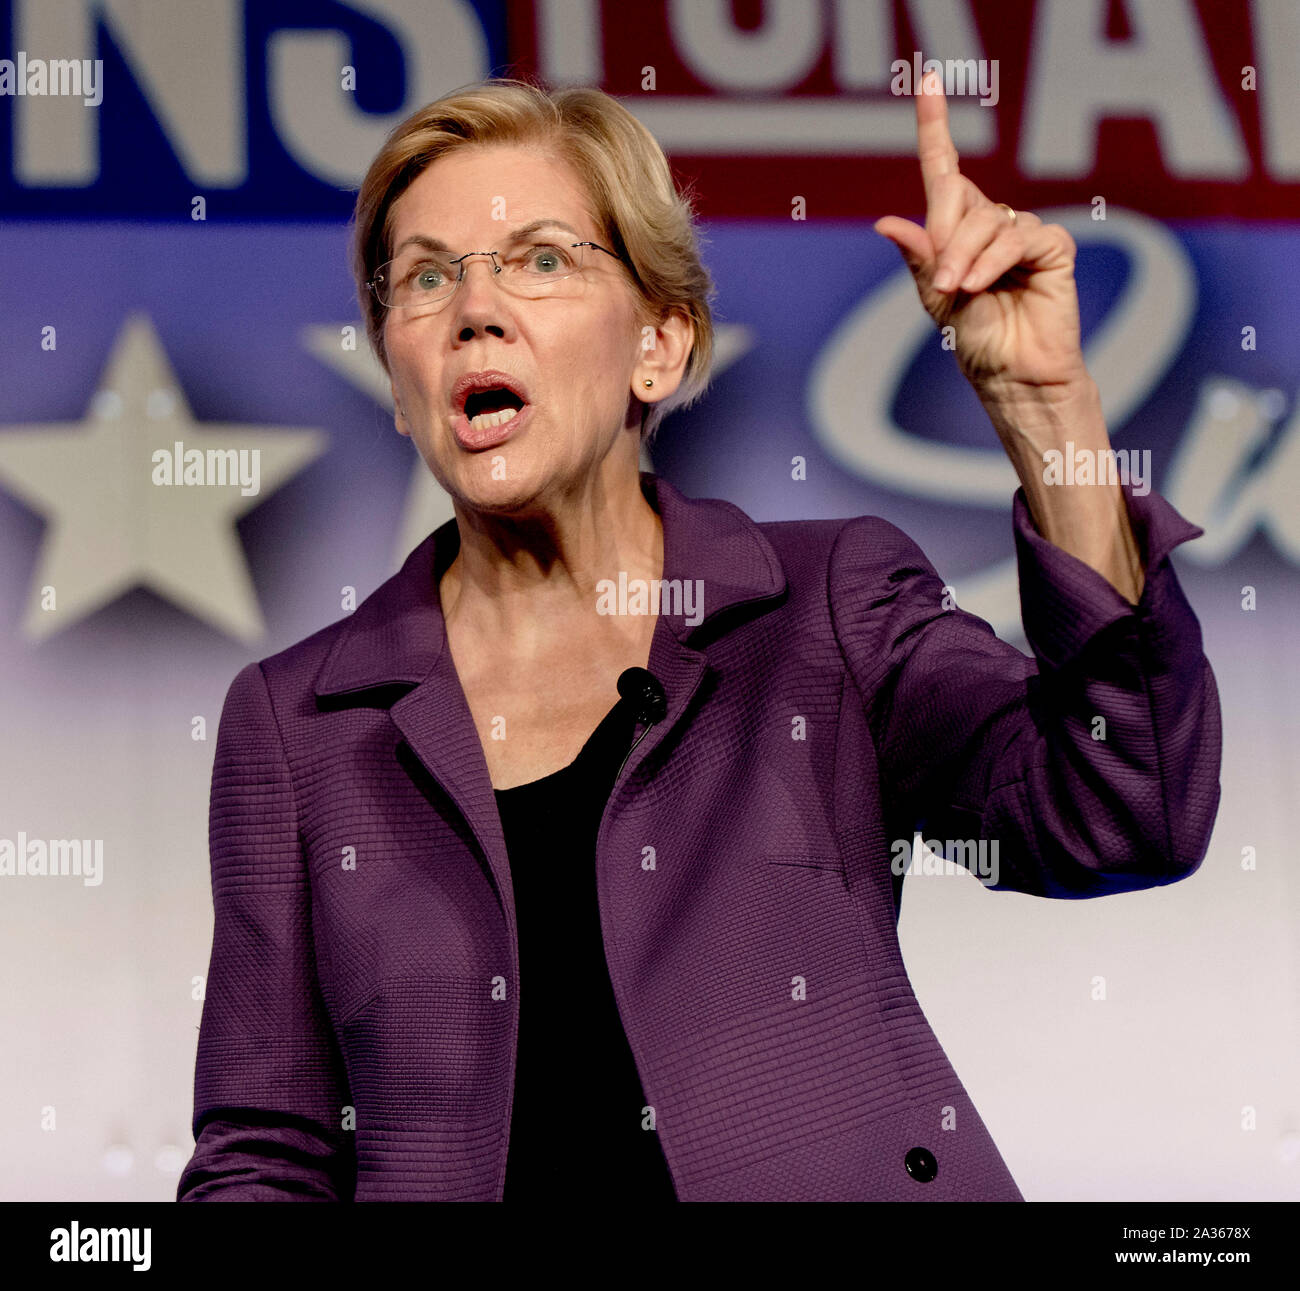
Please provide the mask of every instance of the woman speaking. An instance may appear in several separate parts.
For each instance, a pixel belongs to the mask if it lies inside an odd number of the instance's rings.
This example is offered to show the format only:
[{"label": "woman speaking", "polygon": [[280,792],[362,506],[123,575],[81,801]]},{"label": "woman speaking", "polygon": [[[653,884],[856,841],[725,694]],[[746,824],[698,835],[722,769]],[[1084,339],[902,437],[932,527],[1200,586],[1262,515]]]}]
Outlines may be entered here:
[{"label": "woman speaking", "polygon": [[639,467],[641,445],[666,410],[698,398],[709,376],[711,294],[689,210],[652,135],[605,93],[491,80],[428,104],[397,127],[369,168],[356,201],[354,270],[371,341],[391,380],[397,420],[456,510],[353,615],[238,673],[223,709],[212,781],[210,839],[215,931],[196,1064],[193,1155],[179,1183],[179,1200],[1021,1200],[1021,1194],[913,995],[895,935],[902,876],[895,856],[918,830],[999,862],[987,886],[1064,899],[1104,896],[1179,881],[1200,866],[1219,804],[1219,699],[1196,622],[1167,556],[1199,532],[1161,499],[1114,483],[1054,482],[1043,462],[1066,445],[1104,458],[1110,443],[1081,349],[1072,241],[1063,229],[988,199],[959,171],[938,86],[916,96],[926,226],[889,216],[875,227],[897,245],[1020,477],[1012,517],[1029,658],[956,606],[917,544],[879,517],[759,524],[727,502],[689,498]]}]

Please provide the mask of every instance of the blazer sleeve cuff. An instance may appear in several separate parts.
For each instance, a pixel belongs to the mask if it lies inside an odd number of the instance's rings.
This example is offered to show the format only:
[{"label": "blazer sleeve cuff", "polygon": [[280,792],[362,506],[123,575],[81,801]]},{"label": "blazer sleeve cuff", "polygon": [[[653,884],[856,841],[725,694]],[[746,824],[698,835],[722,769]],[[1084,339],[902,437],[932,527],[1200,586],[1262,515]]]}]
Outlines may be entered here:
[{"label": "blazer sleeve cuff", "polygon": [[1145,575],[1144,588],[1136,607],[1128,602],[1099,571],[1042,537],[1033,522],[1023,488],[1018,488],[1013,498],[1013,525],[1018,565],[1022,619],[1027,640],[1040,661],[1056,669],[1078,656],[1087,643],[1110,624],[1129,617],[1154,622],[1184,602],[1169,557],[1175,546],[1204,534],[1204,530],[1188,521],[1160,494],[1135,495],[1130,484],[1121,484]]}]

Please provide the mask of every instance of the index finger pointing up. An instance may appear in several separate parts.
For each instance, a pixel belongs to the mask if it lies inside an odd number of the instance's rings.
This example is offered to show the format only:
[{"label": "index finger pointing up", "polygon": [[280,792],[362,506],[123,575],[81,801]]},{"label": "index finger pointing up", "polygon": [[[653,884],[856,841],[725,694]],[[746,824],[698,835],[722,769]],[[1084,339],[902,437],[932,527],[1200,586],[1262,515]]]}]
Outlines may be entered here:
[{"label": "index finger pointing up", "polygon": [[924,75],[918,92],[915,96],[918,137],[918,154],[928,204],[932,202],[935,182],[940,176],[958,173],[958,155],[950,135],[948,123],[948,110],[940,76],[932,70]]}]

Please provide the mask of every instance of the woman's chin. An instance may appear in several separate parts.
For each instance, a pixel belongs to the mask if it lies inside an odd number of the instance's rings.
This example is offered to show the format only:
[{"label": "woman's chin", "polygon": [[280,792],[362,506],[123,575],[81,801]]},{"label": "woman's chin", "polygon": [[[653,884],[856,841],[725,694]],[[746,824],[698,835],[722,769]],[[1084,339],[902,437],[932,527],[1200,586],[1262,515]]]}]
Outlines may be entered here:
[{"label": "woman's chin", "polygon": [[465,504],[477,510],[501,513],[513,513],[525,508],[536,499],[546,480],[526,465],[526,455],[521,453],[497,454],[479,453],[455,463],[452,472],[455,489]]}]

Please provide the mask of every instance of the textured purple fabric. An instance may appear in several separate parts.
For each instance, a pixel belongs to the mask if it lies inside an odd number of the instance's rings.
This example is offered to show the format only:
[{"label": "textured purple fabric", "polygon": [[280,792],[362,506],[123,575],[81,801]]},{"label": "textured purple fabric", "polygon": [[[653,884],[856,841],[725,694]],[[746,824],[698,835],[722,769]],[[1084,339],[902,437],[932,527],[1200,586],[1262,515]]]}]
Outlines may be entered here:
[{"label": "textured purple fabric", "polygon": [[[913,540],[879,517],[757,524],[728,502],[686,498],[665,481],[643,476],[644,491],[664,519],[665,578],[703,580],[704,621],[661,612],[648,661],[669,702],[616,781],[598,836],[596,880],[612,984],[680,1200],[1021,1200],[1021,1194],[915,999],[900,956],[891,845],[923,822],[927,839],[998,839],[1003,888],[1052,897],[1096,897],[1175,882],[1198,868],[1219,802],[1220,711],[1198,624],[1166,556],[1199,531],[1157,495],[1126,495],[1147,575],[1142,601],[1134,609],[1098,574],[1037,534],[1020,491],[1012,514],[1029,657],[996,637],[984,620],[945,605],[943,583]],[[452,521],[436,530],[351,616],[238,673],[224,703],[212,780],[210,838],[215,934],[196,1062],[193,1156],[180,1181],[178,1199],[496,1200],[503,1193],[520,988],[508,861],[488,769],[446,642],[435,583],[459,544]],[[932,1180],[914,1168],[921,1147],[938,1165]],[[1093,717],[1105,717],[1106,739],[1093,739]]]}]

